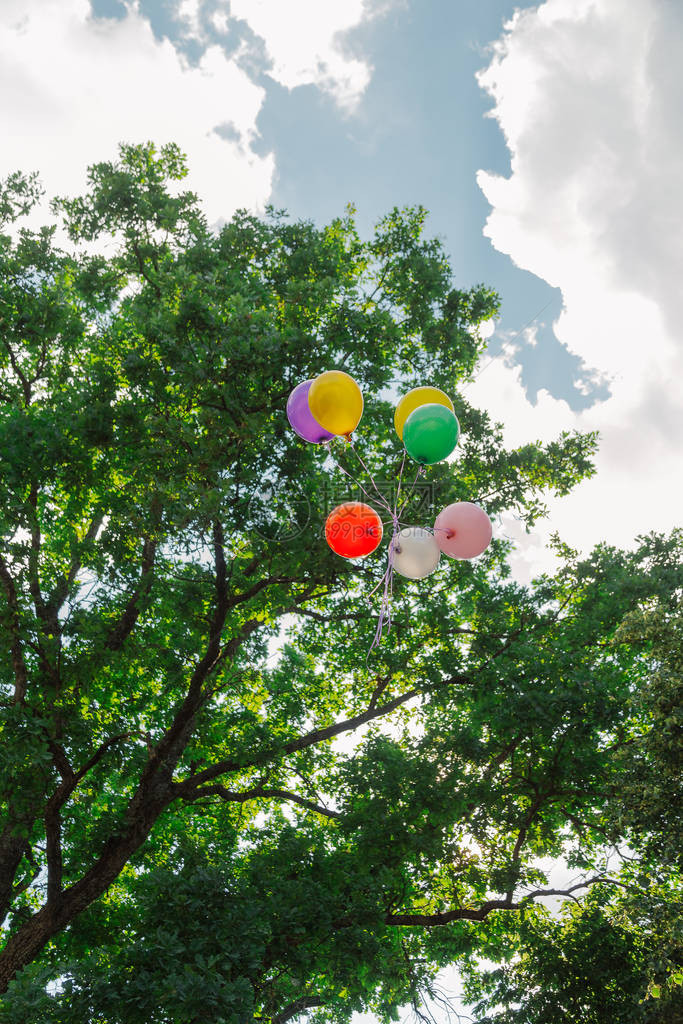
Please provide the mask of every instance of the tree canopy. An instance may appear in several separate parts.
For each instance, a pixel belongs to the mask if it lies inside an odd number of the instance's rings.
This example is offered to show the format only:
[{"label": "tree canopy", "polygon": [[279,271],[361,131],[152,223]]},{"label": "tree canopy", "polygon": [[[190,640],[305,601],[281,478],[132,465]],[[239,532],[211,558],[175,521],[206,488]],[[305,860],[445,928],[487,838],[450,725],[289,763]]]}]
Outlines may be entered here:
[{"label": "tree canopy", "polygon": [[[354,493],[352,453],[301,443],[286,425],[285,400],[296,383],[329,368],[344,368],[360,383],[367,401],[360,432],[364,458],[376,479],[395,487],[402,454],[391,428],[393,395],[430,382],[451,395],[463,430],[456,463],[431,466],[404,515],[421,525],[451,500],[479,501],[492,518],[511,512],[532,529],[550,492],[562,495],[591,473],[596,436],[571,433],[506,450],[500,425],[467,402],[466,389],[485,345],[478,326],[497,312],[497,296],[486,286],[456,289],[443,243],[426,236],[424,209],[393,209],[363,241],[350,210],[328,226],[241,211],[221,227],[208,226],[195,195],[180,190],[186,163],[176,146],[126,145],[116,161],[92,166],[85,196],[54,200],[52,224],[35,232],[20,226],[41,195],[36,178],[13,174],[0,189],[0,786],[1,1016],[14,1024],[224,1024],[346,1021],[360,1008],[391,1021],[407,1002],[421,1015],[439,968],[457,962],[488,1021],[598,1021],[613,991],[632,1011],[613,1020],[674,1020],[680,1001],[681,940],[672,911],[680,878],[680,608],[683,536],[644,536],[629,553],[604,544],[583,560],[557,540],[563,567],[525,587],[511,578],[503,536],[477,562],[446,560],[427,582],[396,581],[393,632],[368,658],[375,625],[367,596],[384,572],[381,557],[343,561],[326,547],[322,529],[328,508]],[[563,857],[577,875],[560,916],[549,914],[548,864]],[[599,983],[609,954],[615,961],[613,988]],[[502,965],[494,976],[478,967],[481,956]]]}]

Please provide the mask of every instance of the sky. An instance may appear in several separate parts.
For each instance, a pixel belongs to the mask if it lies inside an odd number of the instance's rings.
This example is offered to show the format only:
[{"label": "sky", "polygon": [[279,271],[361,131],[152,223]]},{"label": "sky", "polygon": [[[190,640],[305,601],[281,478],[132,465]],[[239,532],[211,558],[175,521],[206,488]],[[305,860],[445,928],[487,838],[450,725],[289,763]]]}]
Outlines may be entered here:
[{"label": "sky", "polygon": [[680,526],[683,491],[683,364],[679,301],[683,267],[683,141],[679,126],[683,97],[683,7],[678,0],[561,0],[518,4],[503,0],[134,0],[2,0],[0,13],[0,177],[17,168],[39,170],[49,194],[77,194],[83,189],[88,162],[113,158],[119,141],[177,141],[190,157],[190,185],[203,199],[208,217],[218,223],[243,205],[260,212],[268,202],[322,224],[354,202],[363,232],[394,205],[422,203],[430,211],[429,230],[444,239],[460,288],[484,281],[501,295],[502,312],[467,400],[490,409],[510,444],[553,439],[564,429],[600,430],[597,475],[563,499],[549,499],[549,517],[526,535],[512,518],[497,521],[496,529],[516,542],[514,570],[522,580],[554,564],[545,544],[553,531],[584,553],[600,541],[630,547],[638,534]]}]

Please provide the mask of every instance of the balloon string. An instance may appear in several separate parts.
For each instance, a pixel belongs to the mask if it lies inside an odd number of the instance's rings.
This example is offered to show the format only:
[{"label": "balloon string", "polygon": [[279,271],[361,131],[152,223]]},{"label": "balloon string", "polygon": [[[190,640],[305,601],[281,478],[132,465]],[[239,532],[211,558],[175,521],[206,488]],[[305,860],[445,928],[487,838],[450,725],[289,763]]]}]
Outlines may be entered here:
[{"label": "balloon string", "polygon": [[[378,499],[372,496],[363,486],[358,479],[351,474],[341,463],[337,457],[336,452],[330,447],[330,452],[334,455],[337,466],[358,488],[363,495],[370,501],[377,501]],[[379,501],[390,515],[392,514],[392,509],[380,494],[379,497]]]},{"label": "balloon string", "polygon": [[[356,454],[362,466],[366,471],[377,494],[377,498],[373,498],[363,486],[360,481],[343,466],[338,458],[335,450],[330,445],[329,450],[333,455],[338,468],[357,486],[362,494],[370,501],[376,501],[391,515],[392,529],[392,536],[390,542],[387,569],[378,583],[367,597],[371,597],[380,586],[384,585],[377,628],[371,645],[366,656],[366,664],[372,651],[381,641],[385,626],[389,631],[391,624],[391,604],[393,588],[393,563],[395,538],[399,529],[396,505],[393,509],[382,495],[372,475],[356,450]],[[346,439],[355,451],[353,443],[350,438]]]},{"label": "balloon string", "polygon": [[411,497],[419,477],[424,471],[423,466],[419,467],[411,488],[399,510],[399,506],[407,453],[404,447],[393,508],[382,493],[372,473],[357,449],[352,438],[348,435],[345,439],[354,453],[370,481],[376,497],[371,496],[358,479],[343,466],[331,444],[329,450],[333,455],[338,468],[354,483],[368,500],[377,502],[389,514],[392,530],[388,551],[387,566],[383,575],[367,597],[371,597],[381,586],[382,592],[379,614],[375,633],[366,657],[366,665],[373,650],[381,643],[385,631],[390,633],[392,621],[394,562],[396,552],[398,535],[403,524],[399,521],[399,515]]},{"label": "balloon string", "polygon": [[392,516],[396,513],[391,507],[382,494],[370,470],[362,458],[356,447],[352,438],[349,438],[349,443],[352,450],[358,459],[362,467],[368,476],[377,495],[377,499]]},{"label": "balloon string", "polygon": [[383,586],[380,608],[376,629],[371,645],[366,656],[366,666],[373,650],[381,643],[385,629],[389,633],[392,623],[393,584],[394,566],[394,560],[397,536],[399,531],[398,518],[394,514],[393,519],[393,530],[389,545],[387,567],[383,576],[367,597],[371,597],[379,587]]},{"label": "balloon string", "polygon": [[[404,500],[399,510],[399,515],[403,512],[413,494],[419,478],[425,474],[424,466],[420,465],[417,471],[409,491]],[[404,460],[406,453],[404,449]]]},{"label": "balloon string", "polygon": [[399,501],[405,464],[405,449],[400,469],[394,506],[391,511],[392,533],[389,545],[387,567],[382,578],[368,596],[370,597],[383,583],[383,588],[377,625],[373,639],[366,656],[366,666],[373,650],[381,643],[385,629],[389,634],[392,623],[394,561],[396,552],[398,536],[401,526],[399,519]]},{"label": "balloon string", "polygon": [[394,508],[395,514],[398,515],[399,504],[405,464],[405,461],[407,453],[404,447],[400,469],[395,503]]}]

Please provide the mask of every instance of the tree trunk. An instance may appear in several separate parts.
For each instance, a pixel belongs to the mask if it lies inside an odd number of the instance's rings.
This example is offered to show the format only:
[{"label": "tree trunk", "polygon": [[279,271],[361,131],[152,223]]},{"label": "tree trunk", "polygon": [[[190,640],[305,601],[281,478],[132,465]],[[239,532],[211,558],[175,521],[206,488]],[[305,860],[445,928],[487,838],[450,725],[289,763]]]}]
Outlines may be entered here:
[{"label": "tree trunk", "polygon": [[142,801],[140,790],[133,799],[125,833],[108,841],[101,856],[83,878],[62,892],[53,903],[49,902],[34,915],[10,938],[0,956],[0,994],[6,992],[11,981],[20,971],[31,963],[54,935],[61,931],[107,890],[135,851],[143,844],[159,815],[174,798],[167,784],[162,793]]}]

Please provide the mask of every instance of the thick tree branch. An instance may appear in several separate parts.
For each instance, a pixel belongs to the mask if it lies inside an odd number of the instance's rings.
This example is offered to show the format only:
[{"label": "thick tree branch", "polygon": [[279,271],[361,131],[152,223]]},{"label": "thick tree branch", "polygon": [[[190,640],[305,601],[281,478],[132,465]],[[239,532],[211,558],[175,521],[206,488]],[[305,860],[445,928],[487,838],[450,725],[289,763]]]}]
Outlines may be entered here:
[{"label": "thick tree branch", "polygon": [[288,1004],[281,1012],[271,1018],[270,1024],[284,1024],[305,1010],[323,1006],[325,1002],[317,997],[309,996],[305,996],[297,999]]},{"label": "thick tree branch", "polygon": [[8,912],[16,895],[14,887],[16,874],[25,852],[26,840],[16,833],[17,820],[6,826],[0,836],[0,916],[3,920]]},{"label": "thick tree branch", "polygon": [[379,699],[389,684],[391,678],[389,674],[385,676],[378,677],[376,685],[371,695],[368,706],[368,710],[375,708]]},{"label": "thick tree branch", "polygon": [[[263,750],[254,757],[241,760],[223,760],[182,782],[175,784],[174,789],[179,797],[192,792],[197,787],[222,775],[252,767],[256,767],[326,741],[344,733],[351,731],[368,722],[389,714],[415,697],[429,695],[429,691],[414,688],[399,695],[380,705],[372,704],[372,698],[368,707],[361,713],[326,727],[315,729],[296,738],[280,747]],[[471,677],[463,675],[444,680],[439,686],[460,685],[471,685]]]},{"label": "thick tree branch", "polygon": [[313,730],[277,748],[262,751],[254,757],[243,760],[224,760],[213,765],[203,771],[180,783],[176,783],[174,787],[177,796],[183,796],[190,793],[201,784],[212,780],[224,774],[262,765],[279,757],[294,753],[332,738],[345,732],[351,731],[366,723],[389,713],[415,697],[424,694],[424,690],[412,689],[379,706],[367,709],[362,713],[329,726]]},{"label": "thick tree branch", "polygon": [[[53,763],[64,783],[69,784],[74,777],[74,771],[68,759],[66,752],[61,744],[50,736],[48,732],[47,737],[47,745],[52,756]],[[43,730],[47,733],[47,729]]]},{"label": "thick tree branch", "polygon": [[540,897],[553,896],[571,896],[574,892],[600,882],[605,883],[613,883],[614,879],[599,875],[565,889],[539,889],[525,895],[516,903],[508,894],[504,900],[496,899],[487,901],[477,908],[458,908],[443,912],[431,913],[413,913],[391,914],[385,915],[385,923],[391,926],[420,926],[429,927],[445,925],[457,920],[482,921],[494,910],[519,910],[526,904]]},{"label": "thick tree branch", "polygon": [[201,787],[182,798],[188,802],[194,802],[200,799],[211,796],[219,796],[224,802],[237,802],[241,803],[256,799],[266,799],[270,798],[283,800],[295,803],[304,808],[326,817],[333,818],[342,818],[342,813],[329,809],[295,793],[277,788],[260,786],[244,791],[232,791],[219,784]]},{"label": "thick tree branch", "polygon": [[416,913],[386,914],[385,923],[391,926],[419,926],[430,927],[444,925],[457,920],[466,920],[481,921],[493,911],[501,909],[518,909],[518,905],[507,899],[488,900],[477,908],[459,908],[448,911],[432,913]]},{"label": "thick tree branch", "polygon": [[28,843],[24,843],[24,848],[23,852],[31,866],[31,870],[24,880],[14,886],[12,892],[12,898],[15,899],[30,887],[30,886],[40,874],[41,869],[39,864],[36,864],[31,848]]},{"label": "thick tree branch", "polygon": [[51,907],[55,906],[61,897],[63,868],[61,840],[61,818],[58,810],[48,806],[44,818],[46,835],[47,883],[47,905]]}]

